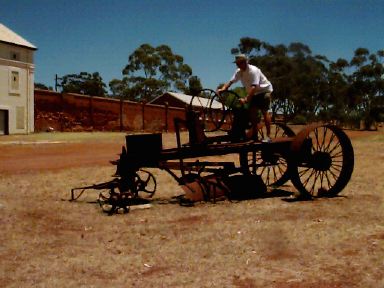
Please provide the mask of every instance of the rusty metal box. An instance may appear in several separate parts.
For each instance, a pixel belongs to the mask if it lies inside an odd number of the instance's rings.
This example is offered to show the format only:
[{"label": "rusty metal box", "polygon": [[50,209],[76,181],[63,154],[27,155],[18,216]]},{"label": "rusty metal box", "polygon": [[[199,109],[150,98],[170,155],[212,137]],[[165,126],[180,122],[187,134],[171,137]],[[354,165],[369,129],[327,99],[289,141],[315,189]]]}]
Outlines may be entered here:
[{"label": "rusty metal box", "polygon": [[152,166],[157,164],[162,150],[162,133],[147,133],[145,134],[136,134],[126,135],[126,144],[127,156],[131,159],[139,162],[143,165],[148,165]]}]

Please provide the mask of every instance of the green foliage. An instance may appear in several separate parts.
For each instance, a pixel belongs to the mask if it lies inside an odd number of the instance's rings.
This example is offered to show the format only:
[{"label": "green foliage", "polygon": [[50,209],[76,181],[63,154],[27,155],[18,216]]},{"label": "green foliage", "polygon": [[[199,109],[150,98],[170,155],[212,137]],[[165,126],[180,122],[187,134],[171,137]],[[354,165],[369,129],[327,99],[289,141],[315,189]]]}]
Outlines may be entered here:
[{"label": "green foliage", "polygon": [[240,39],[238,47],[230,49],[232,54],[243,53],[249,57],[249,62],[261,68],[273,85],[274,89],[272,107],[274,113],[283,113],[287,120],[292,118],[296,122],[319,120],[335,120],[348,121],[348,115],[353,115],[367,120],[379,118],[377,116],[373,117],[371,111],[379,107],[378,100],[384,98],[384,68],[383,64],[384,50],[379,51],[375,54],[371,54],[367,48],[356,48],[353,58],[349,61],[342,59],[332,62],[322,55],[313,55],[311,49],[305,44],[298,42],[292,43],[287,46],[282,44],[272,45],[255,38],[245,37]]},{"label": "green foliage", "polygon": [[376,121],[379,122],[384,122],[384,110],[383,112],[379,112],[375,117],[376,117]]},{"label": "green foliage", "polygon": [[184,94],[185,93],[189,95],[198,95],[199,91],[201,91],[203,88],[200,80],[199,77],[195,76],[191,76],[188,81],[189,82],[189,86],[188,88],[184,90]]},{"label": "green foliage", "polygon": [[[338,120],[343,123],[357,123],[363,120],[368,126],[375,121],[383,121],[384,109],[384,49],[372,54],[368,49],[360,47],[355,50],[351,60],[339,59],[333,62],[322,55],[313,55],[309,46],[299,42],[294,42],[287,45],[281,44],[273,45],[255,38],[245,37],[240,39],[238,46],[230,50],[232,54],[242,53],[248,55],[250,63],[260,67],[273,84],[274,90],[271,107],[274,114],[279,113],[284,115],[285,121],[292,120],[300,125],[304,121],[323,121]],[[183,57],[174,53],[170,47],[166,45],[155,47],[148,44],[143,44],[129,55],[127,66],[122,70],[123,78],[110,80],[109,87],[113,96],[138,101],[149,101],[155,97],[167,91],[179,91],[187,94],[194,95],[203,88],[200,80],[197,76],[193,76],[191,67],[184,63]],[[61,85],[64,92],[70,92],[98,96],[102,96],[106,94],[105,86],[98,72],[92,73],[82,72],[78,74],[71,74],[63,76]],[[241,98],[247,94],[242,87],[233,89]],[[35,88],[48,89],[44,84],[36,83]]]},{"label": "green foliage", "polygon": [[70,93],[75,93],[87,95],[98,96],[105,96],[106,92],[105,88],[106,86],[102,79],[102,78],[98,72],[95,72],[91,74],[87,72],[81,72],[78,74],[70,74],[63,76],[61,84],[63,92]]},{"label": "green foliage", "polygon": [[48,90],[50,90],[45,84],[41,83],[35,83],[34,86],[35,89]]},{"label": "green foliage", "polygon": [[113,79],[109,82],[109,86],[112,93],[112,96],[116,97],[124,94],[125,84],[124,85],[123,80],[116,79]]},{"label": "green foliage", "polygon": [[241,98],[245,98],[247,95],[247,93],[244,87],[236,87],[236,88],[232,90]]},{"label": "green foliage", "polygon": [[[115,79],[110,82],[110,89],[114,95],[119,95],[132,100],[143,101],[148,101],[168,90],[172,90],[188,92],[198,89],[201,85],[200,81],[196,76],[192,79],[192,70],[184,61],[183,57],[173,53],[172,49],[166,45],[161,45],[157,47],[153,47],[148,44],[143,44],[129,55],[128,62],[122,72],[124,76],[122,80]],[[189,80],[190,87],[186,86]]]},{"label": "green foliage", "polygon": [[303,115],[299,114],[297,115],[292,119],[291,123],[297,125],[303,125],[307,124],[307,118]]}]

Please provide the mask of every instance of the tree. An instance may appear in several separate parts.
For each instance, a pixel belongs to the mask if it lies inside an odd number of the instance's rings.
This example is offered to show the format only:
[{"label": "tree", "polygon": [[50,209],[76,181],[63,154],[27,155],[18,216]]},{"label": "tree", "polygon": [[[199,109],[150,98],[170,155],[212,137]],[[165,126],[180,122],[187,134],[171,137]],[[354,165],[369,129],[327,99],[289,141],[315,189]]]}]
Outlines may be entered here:
[{"label": "tree", "polygon": [[278,111],[283,112],[286,117],[291,118],[297,115],[308,120],[349,120],[347,118],[364,119],[368,128],[374,119],[378,121],[384,117],[384,68],[383,64],[384,50],[379,50],[376,54],[371,54],[368,49],[360,47],[356,49],[351,60],[339,59],[335,62],[330,61],[323,55],[312,55],[311,49],[303,43],[295,42],[286,46],[282,44],[272,45],[255,38],[245,37],[240,39],[238,46],[230,50],[232,54],[242,53],[247,55],[251,64],[258,66],[272,83],[274,88],[273,99],[271,107],[274,113]]},{"label": "tree", "polygon": [[[186,64],[184,64],[184,60],[182,56],[173,53],[170,47],[166,45],[161,45],[157,47],[153,47],[148,44],[143,44],[131,54],[128,59],[128,63],[125,67],[122,72],[124,76],[121,82],[114,81],[113,85],[119,83],[123,85],[118,90],[127,98],[134,100],[143,100],[148,101],[168,90],[184,91],[188,91],[187,82],[192,75],[192,69]],[[192,82],[197,80],[192,78]]]},{"label": "tree", "polygon": [[328,80],[327,87],[328,85],[327,103],[329,108],[327,112],[327,117],[324,116],[325,120],[336,119],[341,120],[345,120],[350,111],[351,106],[348,102],[349,79],[346,71],[349,67],[348,61],[340,57],[336,62],[330,62],[328,69]]},{"label": "tree", "polygon": [[243,53],[247,55],[251,64],[258,66],[272,83],[274,88],[273,99],[271,107],[274,114],[279,111],[284,113],[284,116],[292,118],[298,113],[310,118],[314,118],[319,111],[328,107],[327,100],[327,69],[326,64],[328,60],[323,56],[319,55],[313,56],[309,47],[303,43],[297,42],[291,43],[287,48],[284,44],[272,45],[254,38],[245,37],[240,39],[239,47],[231,49],[231,54]]},{"label": "tree", "polygon": [[382,61],[382,49],[375,54],[370,54],[367,48],[359,48],[355,50],[354,56],[350,62],[350,66],[355,68],[354,71],[350,77],[351,82],[350,85],[349,96],[355,105],[355,110],[361,115],[365,122],[365,128],[369,128],[373,122],[378,120],[379,116],[383,112],[382,101],[384,82],[383,78],[384,74],[384,69]]},{"label": "tree", "polygon": [[51,89],[46,86],[45,84],[41,83],[35,83],[34,86],[35,89],[48,90],[52,90],[52,86]]},{"label": "tree", "polygon": [[188,81],[189,85],[187,89],[183,91],[185,92],[184,93],[191,95],[198,95],[198,92],[203,89],[201,82],[199,77],[195,76],[191,76]]},{"label": "tree", "polygon": [[[127,86],[126,79],[121,80],[117,79],[112,79],[109,83],[109,87],[113,97],[119,97],[123,96],[128,94],[127,90],[126,92]],[[126,97],[124,98],[128,98],[130,97]]]},{"label": "tree", "polygon": [[78,74],[69,74],[62,77],[62,81],[61,83],[62,87],[62,91],[68,93],[77,93],[86,95],[99,96],[105,96],[106,92],[105,88],[106,86],[102,79],[102,78],[98,72],[95,72],[91,74],[87,72],[81,72]]},{"label": "tree", "polygon": [[[255,65],[261,68],[266,75],[273,83],[275,92],[274,95],[274,100],[272,104],[272,108],[274,113],[280,108],[286,104],[284,100],[287,96],[289,94],[287,90],[288,86],[283,84],[288,82],[286,80],[291,69],[286,52],[287,54],[287,48],[283,45],[274,46],[255,38],[245,37],[241,38],[237,48],[232,48],[230,53],[235,54],[241,53],[247,55],[248,58],[251,64]],[[281,85],[281,89],[276,89],[276,87]]]}]

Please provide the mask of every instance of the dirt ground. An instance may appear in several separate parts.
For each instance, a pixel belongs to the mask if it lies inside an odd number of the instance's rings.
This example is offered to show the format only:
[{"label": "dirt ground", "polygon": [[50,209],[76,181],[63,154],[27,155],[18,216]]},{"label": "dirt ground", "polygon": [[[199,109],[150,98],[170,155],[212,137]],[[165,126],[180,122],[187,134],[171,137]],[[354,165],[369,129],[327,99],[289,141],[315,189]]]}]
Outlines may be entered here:
[{"label": "dirt ground", "polygon": [[[222,287],[384,287],[384,187],[382,179],[384,168],[384,132],[345,131],[351,138],[355,153],[355,168],[351,181],[338,198],[291,203],[284,200],[294,188],[289,182],[271,197],[239,202],[202,203],[192,207],[181,207],[166,200],[181,193],[181,189],[169,175],[159,169],[152,169],[158,180],[156,201],[151,209],[132,211],[128,214],[106,216],[94,202],[98,193],[89,193],[77,202],[69,202],[70,188],[110,180],[115,168],[108,161],[115,160],[124,142],[124,133],[66,133],[0,137],[0,220],[1,226],[0,243],[0,282],[3,287]],[[163,134],[165,147],[174,145],[174,134]]]}]

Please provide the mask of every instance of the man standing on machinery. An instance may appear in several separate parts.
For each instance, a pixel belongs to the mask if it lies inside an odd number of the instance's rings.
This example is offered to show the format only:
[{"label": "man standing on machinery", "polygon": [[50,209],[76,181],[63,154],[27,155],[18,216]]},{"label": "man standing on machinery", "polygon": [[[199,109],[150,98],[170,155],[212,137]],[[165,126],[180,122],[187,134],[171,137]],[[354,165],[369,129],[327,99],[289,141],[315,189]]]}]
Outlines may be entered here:
[{"label": "man standing on machinery", "polygon": [[248,63],[247,55],[241,54],[235,57],[234,63],[236,63],[237,69],[230,81],[217,90],[218,93],[225,91],[234,83],[240,80],[246,90],[247,96],[239,100],[243,104],[249,103],[249,116],[252,127],[249,134],[248,132],[247,138],[257,138],[258,122],[258,110],[262,111],[267,132],[267,137],[262,140],[264,142],[270,142],[271,118],[268,111],[270,106],[271,96],[273,89],[272,85],[259,68]]}]

